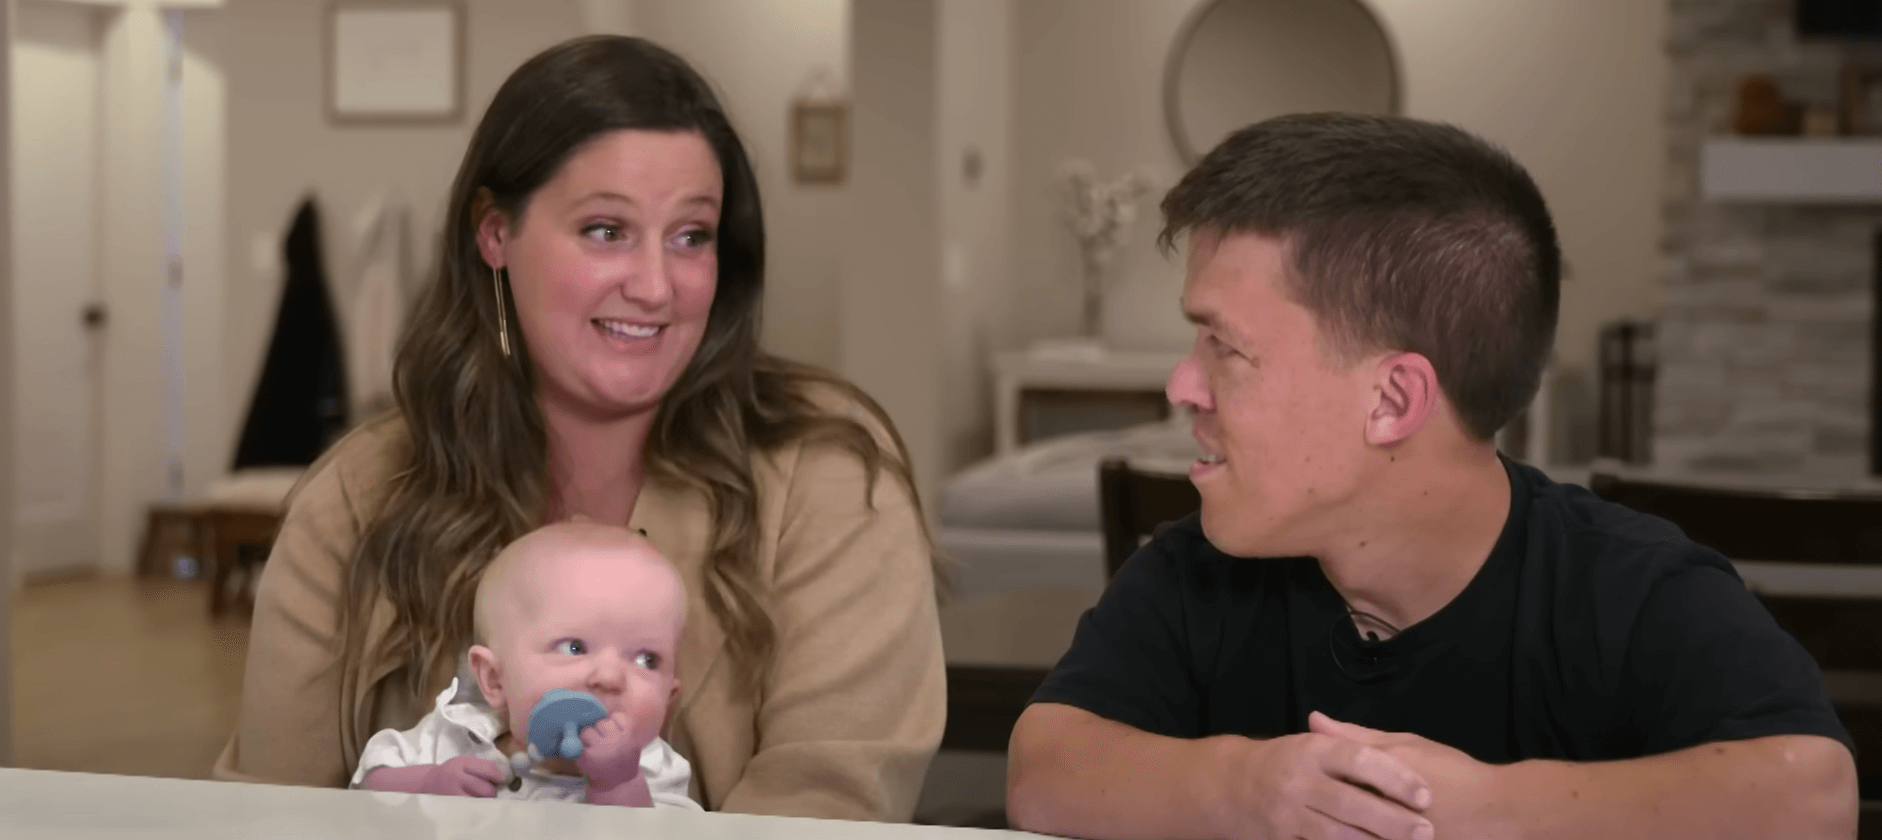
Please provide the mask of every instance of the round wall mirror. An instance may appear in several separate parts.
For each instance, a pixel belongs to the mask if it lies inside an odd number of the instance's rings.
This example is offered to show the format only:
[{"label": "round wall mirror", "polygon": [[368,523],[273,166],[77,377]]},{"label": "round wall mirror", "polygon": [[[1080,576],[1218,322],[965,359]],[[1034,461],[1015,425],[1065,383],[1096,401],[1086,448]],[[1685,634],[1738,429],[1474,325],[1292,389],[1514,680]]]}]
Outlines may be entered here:
[{"label": "round wall mirror", "polygon": [[1203,0],[1179,32],[1165,70],[1164,103],[1172,139],[1185,165],[1191,165],[1235,130],[1264,119],[1290,113],[1325,111],[1389,114],[1398,112],[1400,95],[1395,59],[1385,32],[1363,0]]}]

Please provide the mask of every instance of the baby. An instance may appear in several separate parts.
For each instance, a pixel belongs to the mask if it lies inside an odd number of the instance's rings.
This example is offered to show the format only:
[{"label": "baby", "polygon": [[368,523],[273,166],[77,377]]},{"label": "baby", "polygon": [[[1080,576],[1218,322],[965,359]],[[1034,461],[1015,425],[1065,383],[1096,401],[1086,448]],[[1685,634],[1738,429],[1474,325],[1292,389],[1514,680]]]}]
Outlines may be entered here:
[{"label": "baby", "polygon": [[[468,657],[484,702],[459,702],[457,680],[438,697],[437,707],[411,729],[378,731],[366,745],[351,785],[364,789],[469,796],[560,800],[636,806],[700,807],[687,797],[691,766],[658,736],[680,690],[674,661],[684,621],[685,591],[678,574],[648,541],[628,530],[589,522],[568,522],[543,527],[506,546],[484,571],[475,597],[475,640]],[[581,732],[582,752],[577,760],[551,756],[514,778],[506,775],[507,756],[526,750],[530,713],[547,691],[558,688],[592,693],[609,715]]]}]

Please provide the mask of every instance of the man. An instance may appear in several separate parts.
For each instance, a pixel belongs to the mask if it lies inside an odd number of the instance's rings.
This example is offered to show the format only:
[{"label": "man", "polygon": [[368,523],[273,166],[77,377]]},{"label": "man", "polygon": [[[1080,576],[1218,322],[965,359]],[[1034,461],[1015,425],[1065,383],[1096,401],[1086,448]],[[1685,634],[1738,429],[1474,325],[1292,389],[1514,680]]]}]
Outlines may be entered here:
[{"label": "man", "polygon": [[1009,816],[1023,829],[1091,838],[1478,838],[1854,837],[1857,802],[1853,758],[1813,661],[1766,613],[1719,554],[1688,541],[1676,528],[1500,459],[1491,438],[1535,393],[1557,322],[1561,257],[1547,209],[1532,180],[1506,154],[1455,128],[1396,118],[1303,114],[1266,121],[1231,135],[1165,197],[1163,245],[1189,240],[1183,307],[1198,337],[1168,383],[1171,403],[1190,409],[1203,456],[1191,470],[1203,510],[1167,528],[1124,566],[1014,730],[1010,749]]}]

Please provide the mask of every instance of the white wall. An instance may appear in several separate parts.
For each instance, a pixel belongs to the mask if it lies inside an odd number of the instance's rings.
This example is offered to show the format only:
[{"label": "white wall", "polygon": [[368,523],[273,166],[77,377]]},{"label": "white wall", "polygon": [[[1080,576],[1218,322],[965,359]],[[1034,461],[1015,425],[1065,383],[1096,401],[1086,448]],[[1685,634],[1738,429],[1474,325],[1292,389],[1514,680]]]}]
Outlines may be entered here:
[{"label": "white wall", "polygon": [[17,205],[10,268],[23,282],[14,291],[14,345],[9,356],[19,388],[41,395],[15,417],[14,457],[16,504],[14,573],[24,578],[35,573],[96,564],[98,555],[94,407],[97,336],[80,323],[81,308],[97,297],[100,185],[99,10],[91,7],[28,0],[14,4],[12,73],[21,83],[12,101],[13,200]]},{"label": "white wall", "polygon": [[162,319],[166,283],[162,179],[163,101],[166,71],[161,13],[153,4],[136,3],[114,10],[104,24],[102,90],[102,202],[98,240],[102,294],[113,316],[102,339],[103,357],[98,405],[100,432],[100,567],[118,572],[129,568],[146,505],[161,494],[165,485],[163,455],[165,370]]},{"label": "white wall", "polygon": [[[12,764],[12,604],[14,589],[10,551],[0,551],[0,767]],[[0,546],[12,545],[13,477],[12,454],[9,447],[0,446]],[[0,160],[10,160],[10,57],[0,53]],[[12,293],[11,268],[7,260],[0,260],[0,346],[11,346],[12,337]],[[14,405],[11,366],[0,365],[0,440],[12,440]],[[0,166],[0,253],[11,253],[11,196],[9,167]],[[0,2],[0,50],[10,54],[12,39],[12,5]]]},{"label": "white wall", "polygon": [[185,492],[201,490],[226,463],[219,368],[222,364],[222,133],[220,119],[221,78],[216,56],[218,0],[115,0],[104,3],[100,71],[99,213],[93,245],[98,255],[99,292],[110,316],[101,340],[96,382],[99,568],[112,573],[128,573],[144,527],[146,507],[166,493],[165,432],[166,387],[164,315],[166,303],[164,158],[166,77],[164,9],[180,9],[197,31],[186,34],[182,64],[184,181],[183,376]]},{"label": "white wall", "polygon": [[794,359],[834,369],[839,365],[837,301],[842,254],[856,243],[843,216],[850,184],[800,184],[792,176],[789,154],[789,121],[793,98],[816,91],[820,69],[836,94],[844,94],[849,76],[849,0],[638,0],[631,13],[635,33],[675,51],[707,78],[719,94],[756,170],[765,214],[768,248],[763,342],[769,349]]},{"label": "white wall", "polygon": [[324,107],[324,3],[301,0],[241,0],[224,10],[223,62],[227,79],[226,295],[224,299],[225,359],[221,394],[222,432],[220,463],[226,470],[234,451],[270,338],[284,277],[279,263],[281,243],[301,199],[311,191],[319,205],[329,291],[341,312],[354,285],[354,260],[361,245],[360,216],[375,199],[397,192],[409,205],[415,269],[427,272],[433,264],[449,187],[476,123],[498,86],[523,60],[583,31],[593,4],[562,0],[468,0],[466,27],[466,108],[458,123],[421,125],[341,126],[328,123]]},{"label": "white wall", "polygon": [[[1399,54],[1407,115],[1454,122],[1507,147],[1532,172],[1551,204],[1574,278],[1565,285],[1558,351],[1561,366],[1591,377],[1597,326],[1616,317],[1650,315],[1659,303],[1655,248],[1660,228],[1656,199],[1663,154],[1659,114],[1666,63],[1663,51],[1665,4],[1635,0],[1530,0],[1518,4],[1482,0],[1369,0]],[[1052,219],[1052,170],[1064,157],[1087,157],[1107,177],[1135,167],[1149,172],[1157,184],[1112,271],[1119,282],[1107,303],[1106,332],[1119,346],[1185,347],[1189,331],[1177,314],[1181,260],[1162,260],[1152,245],[1159,219],[1153,203],[1184,171],[1165,132],[1160,87],[1166,52],[1193,0],[1029,0],[1016,4],[1017,152],[1013,176],[1015,196],[1015,281],[1021,303],[1001,349],[1077,328],[1076,255],[1069,238]]]}]

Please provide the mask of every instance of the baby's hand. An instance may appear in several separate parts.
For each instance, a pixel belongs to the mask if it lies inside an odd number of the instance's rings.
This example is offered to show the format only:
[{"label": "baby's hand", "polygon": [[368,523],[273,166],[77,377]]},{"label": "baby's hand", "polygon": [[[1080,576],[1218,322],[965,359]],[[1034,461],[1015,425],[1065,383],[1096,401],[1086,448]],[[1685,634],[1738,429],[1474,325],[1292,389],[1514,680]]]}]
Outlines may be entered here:
[{"label": "baby's hand", "polygon": [[495,796],[498,786],[504,782],[504,770],[499,761],[471,756],[459,756],[433,766],[425,782],[426,793],[489,798]]},{"label": "baby's hand", "polygon": [[611,788],[634,779],[640,774],[640,755],[646,743],[635,743],[633,728],[625,713],[617,712],[591,725],[581,733],[583,752],[577,762],[579,768],[590,779],[592,787]]},{"label": "baby's hand", "polygon": [[503,783],[503,765],[489,759],[468,755],[462,755],[440,764],[414,764],[403,767],[374,767],[358,785],[367,790],[389,790],[404,793],[434,793],[443,796],[474,796],[489,797],[497,795],[497,785]]}]

